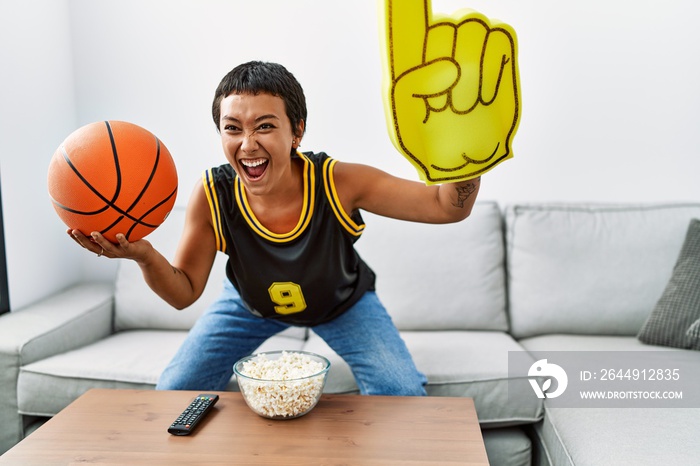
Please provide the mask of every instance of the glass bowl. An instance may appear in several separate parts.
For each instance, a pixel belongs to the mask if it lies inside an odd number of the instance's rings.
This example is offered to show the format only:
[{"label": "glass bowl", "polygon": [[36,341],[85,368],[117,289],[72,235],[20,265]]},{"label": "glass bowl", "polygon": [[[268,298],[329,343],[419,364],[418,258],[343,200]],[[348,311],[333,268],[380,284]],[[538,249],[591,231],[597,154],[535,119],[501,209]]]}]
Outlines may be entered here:
[{"label": "glass bowl", "polygon": [[321,355],[303,351],[272,351],[252,355],[241,359],[234,364],[234,370],[240,390],[247,405],[257,414],[263,417],[273,419],[293,419],[308,413],[315,407],[322,393],[330,366],[330,361]]}]

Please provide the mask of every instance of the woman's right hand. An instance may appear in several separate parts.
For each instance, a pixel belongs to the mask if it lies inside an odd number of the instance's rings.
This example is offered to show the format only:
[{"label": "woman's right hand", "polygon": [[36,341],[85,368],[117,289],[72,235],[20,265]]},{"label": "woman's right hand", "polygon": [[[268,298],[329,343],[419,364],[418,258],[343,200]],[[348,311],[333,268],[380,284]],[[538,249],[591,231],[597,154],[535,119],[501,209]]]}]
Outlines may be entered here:
[{"label": "woman's right hand", "polygon": [[154,250],[150,242],[143,239],[130,243],[122,233],[116,235],[118,243],[113,243],[104,238],[99,232],[92,232],[90,236],[86,236],[80,231],[76,229],[68,229],[67,232],[70,237],[83,248],[95,254],[99,257],[132,259],[138,262],[142,262],[146,261],[150,253]]}]

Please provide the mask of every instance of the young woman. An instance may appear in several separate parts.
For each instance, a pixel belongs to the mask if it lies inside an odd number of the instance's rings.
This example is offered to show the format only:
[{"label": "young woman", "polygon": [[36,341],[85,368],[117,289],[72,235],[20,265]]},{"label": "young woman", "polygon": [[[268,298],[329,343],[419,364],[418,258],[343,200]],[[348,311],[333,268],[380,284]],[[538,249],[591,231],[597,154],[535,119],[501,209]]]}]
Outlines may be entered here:
[{"label": "young woman", "polygon": [[184,231],[172,264],[145,239],[130,243],[121,234],[114,245],[95,232],[90,239],[73,229],[68,232],[82,247],[103,256],[136,260],[149,286],[168,303],[181,310],[201,296],[218,250],[228,255],[227,280],[220,298],[201,316],[157,384],[158,389],[223,390],[231,378],[233,364],[270,337],[290,326],[309,326],[349,364],[362,394],[401,395],[423,395],[426,379],[416,368],[408,351],[374,289],[375,275],[352,247],[364,229],[360,209],[397,219],[430,223],[456,222],[468,217],[477,195],[480,179],[432,187],[398,178],[370,166],[339,162],[322,153],[302,153],[297,150],[305,132],[307,115],[304,93],[299,83],[282,65],[254,61],[236,67],[224,77],[216,91],[211,112],[220,134],[227,164],[207,170],[193,192],[187,210]]}]

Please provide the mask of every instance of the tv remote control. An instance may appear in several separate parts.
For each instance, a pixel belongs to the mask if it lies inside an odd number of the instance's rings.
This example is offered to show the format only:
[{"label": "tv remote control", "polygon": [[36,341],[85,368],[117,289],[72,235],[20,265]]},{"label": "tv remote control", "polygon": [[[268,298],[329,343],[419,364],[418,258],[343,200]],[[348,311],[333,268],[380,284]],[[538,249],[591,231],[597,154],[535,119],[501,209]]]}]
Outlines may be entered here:
[{"label": "tv remote control", "polygon": [[168,433],[175,435],[189,435],[194,429],[199,422],[210,410],[214,406],[220,397],[214,394],[199,394],[178,417],[168,429]]}]

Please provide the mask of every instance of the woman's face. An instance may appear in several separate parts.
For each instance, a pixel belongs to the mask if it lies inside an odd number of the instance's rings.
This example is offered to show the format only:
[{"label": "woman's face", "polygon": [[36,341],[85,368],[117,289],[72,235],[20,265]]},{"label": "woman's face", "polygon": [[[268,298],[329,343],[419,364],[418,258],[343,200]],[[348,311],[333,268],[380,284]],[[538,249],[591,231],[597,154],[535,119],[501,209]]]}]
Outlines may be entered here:
[{"label": "woman's face", "polygon": [[[259,195],[271,192],[282,181],[291,179],[291,151],[299,146],[301,137],[296,135],[287,116],[284,101],[279,97],[262,93],[257,95],[247,94],[231,94],[222,100],[219,127],[225,156],[243,182],[249,194]],[[303,124],[296,134],[303,134]]]}]

